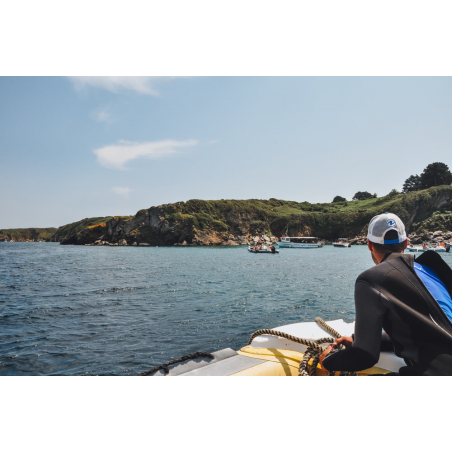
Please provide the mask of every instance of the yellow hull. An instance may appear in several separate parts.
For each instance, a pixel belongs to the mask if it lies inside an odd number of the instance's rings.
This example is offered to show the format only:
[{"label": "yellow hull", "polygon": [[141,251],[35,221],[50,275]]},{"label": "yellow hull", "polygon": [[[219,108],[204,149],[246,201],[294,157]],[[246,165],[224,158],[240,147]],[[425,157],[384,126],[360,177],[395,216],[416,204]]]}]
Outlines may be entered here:
[{"label": "yellow hull", "polygon": [[[299,365],[303,357],[303,353],[291,350],[277,349],[255,348],[247,346],[236,352],[240,355],[261,360],[267,361],[233,374],[230,376],[297,376],[299,371]],[[376,367],[357,372],[357,376],[366,376],[374,374],[383,374],[390,373],[390,371]],[[325,376],[328,374],[317,364],[316,376]],[[313,364],[311,359],[309,365]],[[340,374],[337,371],[336,375]]]}]

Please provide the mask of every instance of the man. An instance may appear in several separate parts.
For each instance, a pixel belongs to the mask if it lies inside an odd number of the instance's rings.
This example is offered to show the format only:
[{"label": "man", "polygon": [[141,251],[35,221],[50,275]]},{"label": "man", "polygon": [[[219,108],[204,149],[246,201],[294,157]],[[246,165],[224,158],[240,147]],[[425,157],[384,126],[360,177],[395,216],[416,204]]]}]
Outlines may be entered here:
[{"label": "man", "polygon": [[[376,266],[362,273],[357,279],[355,287],[355,300],[356,316],[354,337],[341,337],[321,355],[320,362],[326,370],[335,371],[345,370],[357,371],[372,367],[378,362],[380,351],[393,351],[398,356],[403,358],[407,365],[399,370],[400,375],[452,375],[452,270],[442,259],[439,254],[433,251],[426,251],[415,260],[413,254],[404,254],[407,242],[404,224],[395,214],[385,213],[372,218],[368,230],[368,247]],[[346,350],[337,350],[338,344],[345,344]]]}]

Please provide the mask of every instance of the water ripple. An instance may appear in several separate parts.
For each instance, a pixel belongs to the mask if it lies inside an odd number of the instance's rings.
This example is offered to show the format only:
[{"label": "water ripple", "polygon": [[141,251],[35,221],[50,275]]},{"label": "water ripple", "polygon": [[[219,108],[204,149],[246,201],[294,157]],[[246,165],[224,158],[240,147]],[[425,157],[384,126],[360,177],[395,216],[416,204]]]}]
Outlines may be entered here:
[{"label": "water ripple", "polygon": [[353,289],[357,275],[372,265],[367,247],[354,247],[350,249],[282,250],[279,255],[255,255],[247,252],[245,247],[153,248],[59,246],[51,243],[0,243],[0,257],[2,264],[0,275],[0,375],[135,375],[153,366],[184,354],[202,350],[212,351],[227,347],[237,349],[244,345],[253,331],[301,321],[313,321],[318,315],[326,320],[341,318],[351,322],[354,318]]}]

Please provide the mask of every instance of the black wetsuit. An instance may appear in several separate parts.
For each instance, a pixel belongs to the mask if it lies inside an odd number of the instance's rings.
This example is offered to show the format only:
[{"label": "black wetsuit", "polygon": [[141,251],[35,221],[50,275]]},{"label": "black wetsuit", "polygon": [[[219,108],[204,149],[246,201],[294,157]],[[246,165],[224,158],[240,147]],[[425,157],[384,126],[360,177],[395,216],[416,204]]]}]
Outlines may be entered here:
[{"label": "black wetsuit", "polygon": [[[414,269],[414,255],[392,253],[386,256],[380,264],[362,273],[357,279],[355,287],[355,299],[356,315],[354,341],[352,346],[344,350],[330,352],[323,362],[325,368],[332,371],[346,370],[351,371],[363,370],[374,366],[379,359],[380,351],[392,351],[406,362],[407,366],[400,369],[400,375],[452,375],[452,323],[417,275]],[[416,261],[433,269],[452,295],[452,270],[435,251],[427,251],[417,258]]]}]

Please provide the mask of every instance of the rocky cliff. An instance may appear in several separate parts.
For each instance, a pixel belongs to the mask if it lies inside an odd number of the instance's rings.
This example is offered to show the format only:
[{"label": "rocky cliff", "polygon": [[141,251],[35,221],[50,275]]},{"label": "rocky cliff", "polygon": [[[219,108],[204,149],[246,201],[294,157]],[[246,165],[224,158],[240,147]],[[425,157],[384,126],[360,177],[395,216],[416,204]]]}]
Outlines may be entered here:
[{"label": "rocky cliff", "polygon": [[387,211],[397,214],[404,222],[408,231],[421,233],[433,229],[452,230],[452,186],[442,186],[405,194],[392,193],[387,196],[360,201],[317,204],[306,202],[285,201],[272,198],[268,200],[223,200],[215,201],[193,200],[143,209],[131,217],[103,217],[87,219],[59,228],[51,240],[58,241],[62,244],[108,244],[129,245],[138,244],[161,245],[231,245],[252,243],[260,237],[270,243],[272,237],[279,236],[286,232],[291,236],[315,236],[329,240],[339,237],[355,237],[365,233],[370,219],[377,214]]},{"label": "rocky cliff", "polygon": [[0,229],[0,242],[4,241],[31,242],[45,241],[49,241],[52,236],[57,232],[57,228],[17,228],[13,229]]}]

